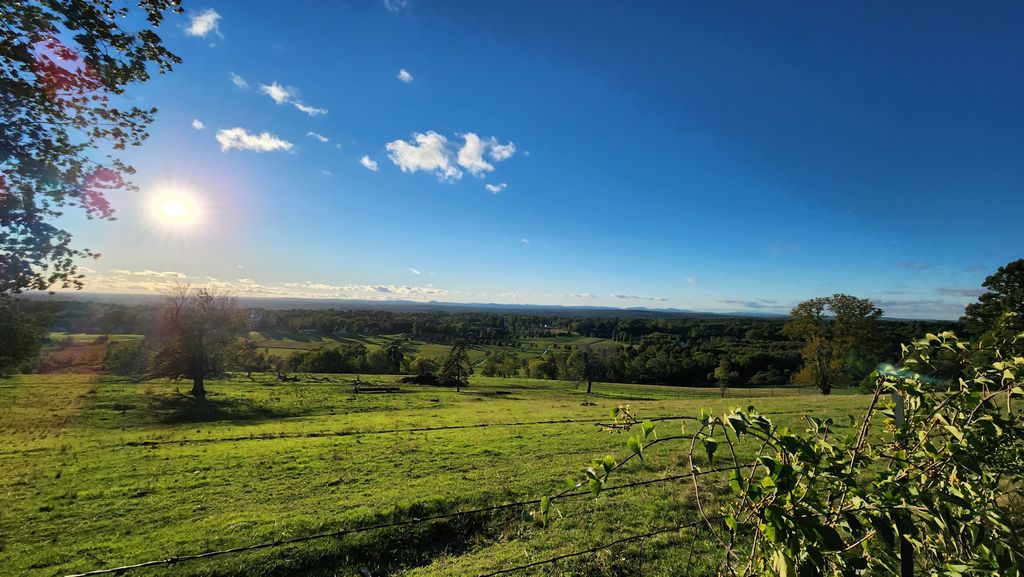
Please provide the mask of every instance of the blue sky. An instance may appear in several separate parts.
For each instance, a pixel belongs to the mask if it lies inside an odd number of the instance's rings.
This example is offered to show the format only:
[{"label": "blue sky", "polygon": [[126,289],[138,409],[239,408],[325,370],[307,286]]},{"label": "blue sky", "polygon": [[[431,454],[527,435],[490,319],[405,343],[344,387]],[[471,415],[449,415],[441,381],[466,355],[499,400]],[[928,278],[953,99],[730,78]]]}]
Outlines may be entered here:
[{"label": "blue sky", "polygon": [[[170,19],[161,34],[185,63],[130,94],[160,110],[146,145],[129,153],[141,191],[112,194],[118,221],[67,220],[79,243],[104,254],[90,263],[88,291],[156,291],[169,282],[215,283],[242,295],[366,298],[785,312],[799,300],[840,291],[871,298],[893,316],[956,318],[994,268],[1022,256],[1019,217],[1024,207],[1024,7],[1016,3],[878,3],[486,2],[368,0],[349,3],[188,2],[186,15]],[[184,224],[153,207],[167,198],[182,199],[190,215]]]}]

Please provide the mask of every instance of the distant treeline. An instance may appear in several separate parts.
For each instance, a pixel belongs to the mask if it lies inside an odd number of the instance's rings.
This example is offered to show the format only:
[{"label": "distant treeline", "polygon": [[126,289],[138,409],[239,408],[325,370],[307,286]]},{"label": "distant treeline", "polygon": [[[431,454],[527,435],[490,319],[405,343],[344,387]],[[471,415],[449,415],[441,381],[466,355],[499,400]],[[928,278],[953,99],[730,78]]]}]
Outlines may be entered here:
[{"label": "distant treeline", "polygon": [[[584,364],[595,381],[699,385],[710,385],[722,380],[714,372],[733,374],[735,384],[782,385],[799,379],[802,343],[783,335],[785,319],[743,317],[667,318],[622,318],[589,318],[501,313],[398,312],[362,310],[280,310],[242,309],[248,328],[268,335],[301,332],[323,336],[355,336],[400,335],[408,341],[502,347],[488,351],[476,372],[488,375],[573,380],[581,379]],[[297,354],[286,362],[291,370],[306,372],[429,373],[442,359],[417,356],[400,342],[390,349],[370,350],[355,343]],[[146,305],[133,306],[75,301],[63,303],[41,302],[33,305],[52,318],[52,330],[106,334],[147,334],[157,316],[157,308]],[[850,383],[869,372],[877,362],[896,361],[901,345],[926,333],[958,328],[956,322],[890,320],[877,323],[874,351],[850,363]],[[527,360],[520,352],[520,340],[557,336],[582,336],[612,340],[590,348],[583,363],[584,346],[572,343],[556,344],[542,356]]]}]

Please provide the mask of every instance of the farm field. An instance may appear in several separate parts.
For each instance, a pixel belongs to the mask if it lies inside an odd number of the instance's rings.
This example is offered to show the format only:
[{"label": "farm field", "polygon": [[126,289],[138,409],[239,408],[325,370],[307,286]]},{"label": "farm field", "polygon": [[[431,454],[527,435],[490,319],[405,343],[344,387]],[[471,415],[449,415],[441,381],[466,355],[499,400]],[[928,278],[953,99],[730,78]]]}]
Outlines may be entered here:
[{"label": "farm field", "polygon": [[[401,335],[365,336],[361,335],[341,336],[327,336],[309,335],[293,332],[279,334],[275,333],[262,333],[253,331],[247,336],[267,353],[287,358],[299,351],[315,349],[321,347],[329,348],[347,344],[361,344],[372,350],[385,346],[389,343],[401,340]],[[515,339],[519,346],[509,346],[473,344],[467,348],[471,361],[480,362],[488,351],[514,353],[521,359],[531,359],[542,355],[551,347],[578,346],[586,344],[596,349],[617,346],[612,340],[574,335]],[[434,357],[445,357],[451,349],[451,345],[413,340],[405,340],[403,350],[407,354]]]},{"label": "farm field", "polygon": [[[718,390],[596,383],[590,400],[570,382],[475,377],[464,391],[404,384],[396,394],[353,394],[347,375],[306,375],[298,384],[238,379],[209,382],[209,401],[200,405],[178,392],[188,386],[168,381],[129,383],[87,375],[26,375],[0,381],[0,566],[10,575],[54,576],[242,546],[555,495],[594,458],[628,456],[624,436],[600,428],[612,409],[627,402],[641,417],[696,415],[703,407],[717,413],[752,403],[781,424],[799,428],[805,415],[838,417],[862,411],[868,398],[854,394],[823,397],[807,389],[736,389],[720,399]],[[552,522],[543,527],[525,517],[531,506],[405,525],[132,571],[128,575],[250,576],[321,575],[483,575],[697,519],[688,484],[685,479],[555,501]],[[516,574],[644,574],[704,574],[716,561],[717,546],[698,531],[681,534],[677,531],[522,571]],[[687,442],[665,442],[650,450],[643,463],[633,459],[612,476],[611,485],[686,473]],[[655,430],[667,436],[680,433],[680,421],[661,421]],[[373,377],[377,383],[394,383],[399,377]],[[751,457],[754,449],[740,446],[741,457]]]}]

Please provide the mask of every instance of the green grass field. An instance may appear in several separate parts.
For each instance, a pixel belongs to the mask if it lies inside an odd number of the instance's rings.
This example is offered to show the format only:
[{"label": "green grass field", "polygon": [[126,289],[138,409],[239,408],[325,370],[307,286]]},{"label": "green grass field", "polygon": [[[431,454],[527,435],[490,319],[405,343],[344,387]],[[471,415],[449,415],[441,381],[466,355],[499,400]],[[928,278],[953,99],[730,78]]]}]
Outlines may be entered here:
[{"label": "green grass field", "polygon": [[[407,385],[397,394],[352,394],[349,375],[311,376],[300,383],[212,381],[208,403],[198,405],[176,390],[187,391],[186,383],[154,382],[134,384],[81,375],[31,375],[0,381],[0,574],[52,576],[209,551],[554,494],[595,457],[627,455],[624,436],[594,426],[615,407],[626,402],[642,416],[695,415],[704,407],[719,412],[750,402],[782,423],[798,428],[804,415],[843,415],[862,411],[867,397],[850,394],[825,398],[804,389],[732,390],[721,400],[717,390],[598,384],[590,405],[571,382],[475,378],[465,391]],[[688,484],[671,482],[557,502],[553,522],[545,528],[523,518],[524,507],[379,530],[134,571],[128,575],[262,576],[392,574],[415,575],[480,575],[696,519]],[[698,532],[686,536],[672,533],[519,573],[647,575],[704,574],[716,561],[717,546]],[[630,462],[612,478],[612,484],[687,472],[685,444],[665,442],[652,449],[645,463]],[[679,434],[679,422],[658,423],[661,435]],[[374,377],[375,382],[392,382],[394,377]],[[741,447],[741,456],[750,457],[753,449]]]}]

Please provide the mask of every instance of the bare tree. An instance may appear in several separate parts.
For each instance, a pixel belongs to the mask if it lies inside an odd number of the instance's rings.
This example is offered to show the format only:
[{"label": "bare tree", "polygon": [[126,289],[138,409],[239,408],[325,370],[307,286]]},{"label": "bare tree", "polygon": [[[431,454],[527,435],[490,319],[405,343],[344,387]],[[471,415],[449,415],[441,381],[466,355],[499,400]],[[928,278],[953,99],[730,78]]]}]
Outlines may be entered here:
[{"label": "bare tree", "polygon": [[152,339],[154,343],[154,376],[191,379],[193,383],[191,394],[198,399],[204,399],[206,395],[204,383],[206,379],[223,371],[229,353],[235,343],[237,331],[243,326],[235,297],[209,288],[193,288],[187,285],[177,285],[164,307]]}]

